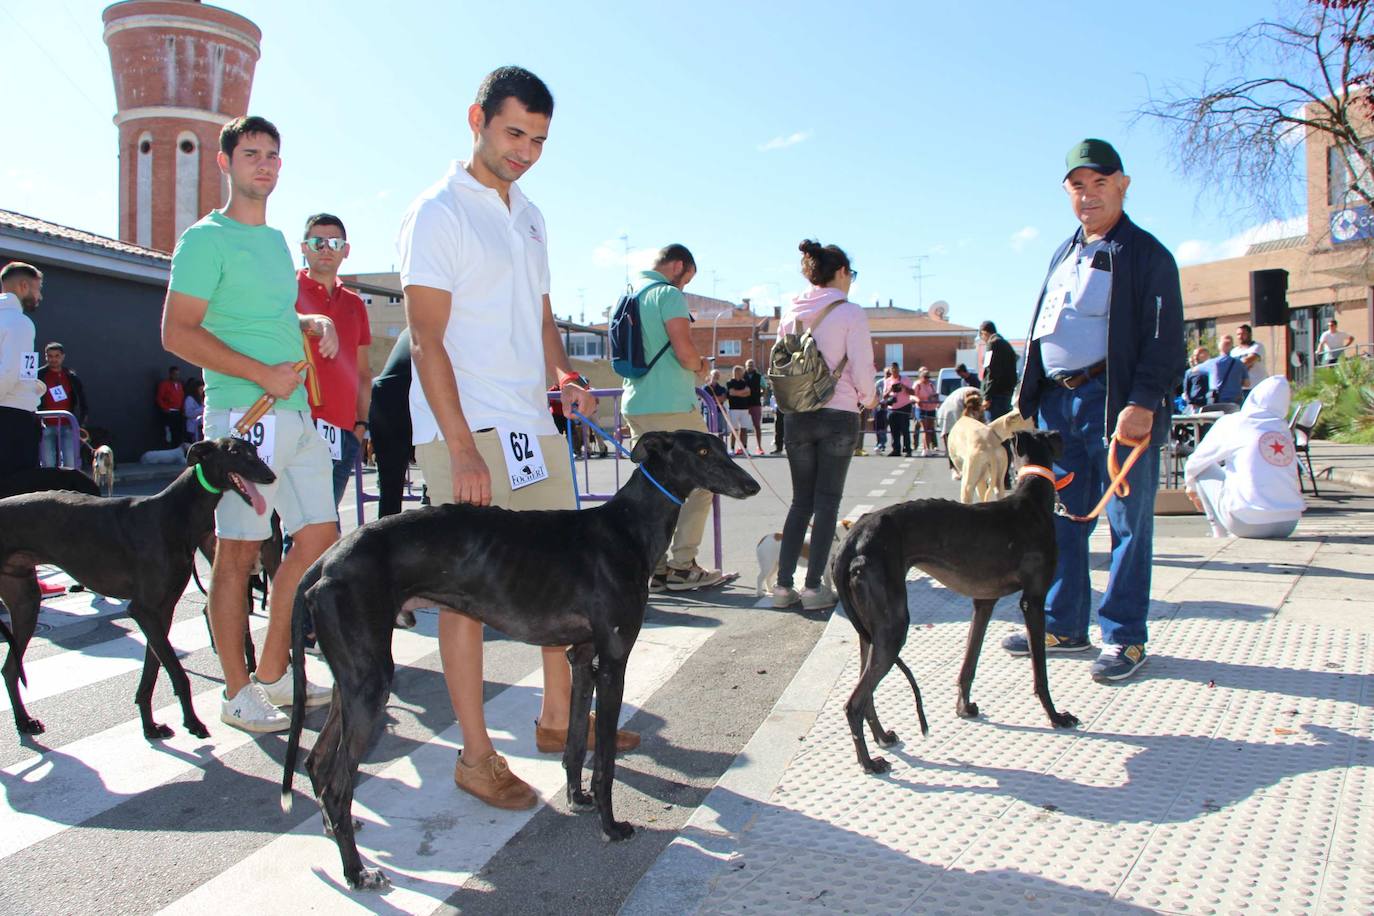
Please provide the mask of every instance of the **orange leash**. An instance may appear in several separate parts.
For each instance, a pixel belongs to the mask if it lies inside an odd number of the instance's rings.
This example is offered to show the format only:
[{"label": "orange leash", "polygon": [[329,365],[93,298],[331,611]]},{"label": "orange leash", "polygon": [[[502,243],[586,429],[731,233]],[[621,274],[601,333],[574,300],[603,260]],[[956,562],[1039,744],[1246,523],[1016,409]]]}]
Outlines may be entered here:
[{"label": "orange leash", "polygon": [[[1060,514],[1072,521],[1085,522],[1098,518],[1114,495],[1124,498],[1130,494],[1130,487],[1125,478],[1149,445],[1149,437],[1138,441],[1132,441],[1114,434],[1108,446],[1108,472],[1112,479],[1101,499],[1094,509],[1086,515],[1078,516],[1063,510]],[[1117,462],[1117,448],[1119,444],[1133,447],[1123,466]]]},{"label": "orange leash", "polygon": [[[234,428],[237,433],[241,436],[245,435],[274,405],[276,398],[264,393],[249,409],[241,418]],[[309,364],[307,360],[301,360],[292,367],[298,373],[309,370]]]}]

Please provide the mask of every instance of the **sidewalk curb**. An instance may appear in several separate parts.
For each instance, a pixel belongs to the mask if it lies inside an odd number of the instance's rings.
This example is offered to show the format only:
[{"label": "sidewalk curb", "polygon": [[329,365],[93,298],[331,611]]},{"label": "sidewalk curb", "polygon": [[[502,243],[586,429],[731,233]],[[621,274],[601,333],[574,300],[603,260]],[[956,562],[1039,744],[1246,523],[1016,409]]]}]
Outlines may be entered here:
[{"label": "sidewalk curb", "polygon": [[801,741],[808,735],[852,653],[857,651],[857,634],[838,606],[819,639],[770,713],[675,838],[640,879],[618,913],[674,916],[695,911],[710,896],[717,878],[743,866],[738,853],[739,835],[756,819],[799,750]]},{"label": "sidewalk curb", "polygon": [[1329,466],[1317,469],[1316,476],[1355,488],[1374,492],[1374,471],[1359,469],[1346,469]]}]

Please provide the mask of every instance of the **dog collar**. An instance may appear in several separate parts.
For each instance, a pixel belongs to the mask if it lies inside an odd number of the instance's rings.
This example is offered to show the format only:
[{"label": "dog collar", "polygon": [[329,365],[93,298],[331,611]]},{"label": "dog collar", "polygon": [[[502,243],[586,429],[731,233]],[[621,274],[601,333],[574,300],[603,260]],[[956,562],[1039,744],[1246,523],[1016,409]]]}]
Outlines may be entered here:
[{"label": "dog collar", "polygon": [[194,467],[196,477],[201,486],[208,492],[213,495],[218,495],[222,493],[222,489],[214,487],[207,481],[203,472],[202,466],[198,463]]},{"label": "dog collar", "polygon": [[1018,479],[1030,476],[1036,476],[1051,482],[1056,490],[1061,490],[1070,485],[1075,477],[1072,471],[1062,478],[1056,479],[1052,470],[1043,466],[1033,465],[1026,465],[1019,469],[1017,475]]}]

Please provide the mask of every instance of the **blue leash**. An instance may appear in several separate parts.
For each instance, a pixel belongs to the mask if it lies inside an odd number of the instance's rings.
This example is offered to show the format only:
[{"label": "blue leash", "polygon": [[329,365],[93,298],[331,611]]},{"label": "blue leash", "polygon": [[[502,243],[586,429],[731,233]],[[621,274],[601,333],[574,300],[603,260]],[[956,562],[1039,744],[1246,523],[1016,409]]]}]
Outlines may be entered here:
[{"label": "blue leash", "polygon": [[[613,436],[575,408],[571,408],[571,413],[605,440],[612,444],[623,457],[632,459],[630,454]],[[674,504],[682,507],[683,501],[668,491],[641,465],[639,469],[646,479]]]}]

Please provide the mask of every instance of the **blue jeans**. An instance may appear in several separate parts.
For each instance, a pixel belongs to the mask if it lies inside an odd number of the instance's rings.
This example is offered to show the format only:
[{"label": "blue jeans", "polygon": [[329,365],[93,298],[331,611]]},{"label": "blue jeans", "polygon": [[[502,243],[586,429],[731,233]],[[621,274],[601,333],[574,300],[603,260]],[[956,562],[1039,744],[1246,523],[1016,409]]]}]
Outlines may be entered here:
[{"label": "blue jeans", "polygon": [[989,395],[987,399],[986,408],[989,423],[1011,411],[1011,395]]},{"label": "blue jeans", "polygon": [[[1098,614],[1103,643],[1119,646],[1145,644],[1152,568],[1153,513],[1159,474],[1159,449],[1148,447],[1127,477],[1131,492],[1126,498],[1112,497],[1103,513],[1111,528],[1111,560],[1108,582]],[[1065,452],[1054,468],[1057,475],[1073,472],[1074,480],[1059,493],[1069,512],[1079,516],[1093,510],[1109,483],[1104,425],[1106,391],[1102,375],[1071,391],[1048,382],[1040,402],[1041,426],[1061,433]],[[1097,522],[1076,522],[1056,516],[1055,523],[1058,559],[1054,580],[1047,597],[1046,631],[1065,637],[1086,637],[1090,621],[1092,594],[1089,576],[1089,538]],[[1129,449],[1119,447],[1118,459],[1124,462]]]},{"label": "blue jeans", "polygon": [[806,578],[806,588],[820,587],[834,537],[845,480],[860,435],[860,416],[854,412],[830,409],[789,414],[786,427],[786,447],[793,492],[792,501],[785,521],[780,551],[777,584],[781,587],[792,587],[796,568],[809,523],[814,519]]},{"label": "blue jeans", "polygon": [[333,468],[332,477],[334,500],[337,506],[342,500],[346,486],[354,470],[360,448],[360,442],[351,430],[340,429],[340,437],[341,458],[332,462]]},{"label": "blue jeans", "polygon": [[72,426],[65,424],[59,426],[44,426],[41,433],[40,450],[40,466],[50,468],[80,469],[82,463],[79,433]]}]

